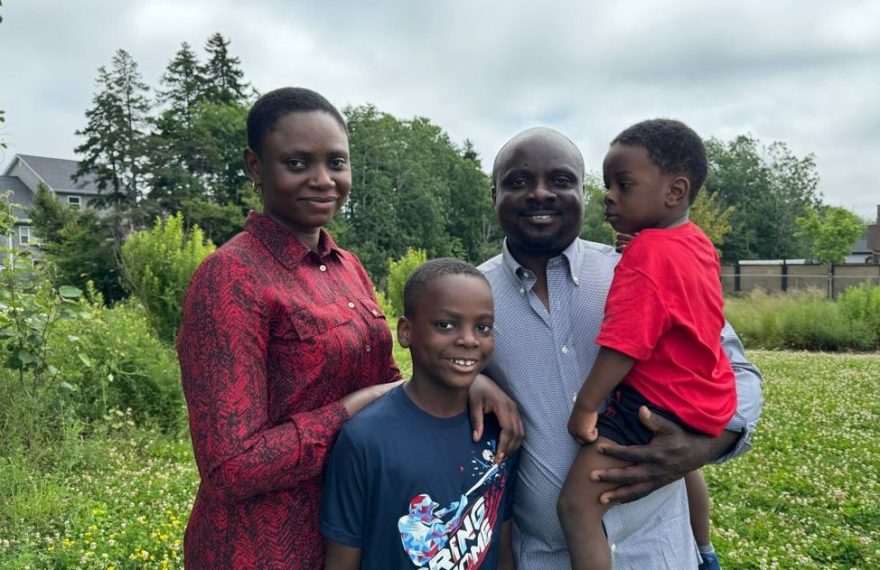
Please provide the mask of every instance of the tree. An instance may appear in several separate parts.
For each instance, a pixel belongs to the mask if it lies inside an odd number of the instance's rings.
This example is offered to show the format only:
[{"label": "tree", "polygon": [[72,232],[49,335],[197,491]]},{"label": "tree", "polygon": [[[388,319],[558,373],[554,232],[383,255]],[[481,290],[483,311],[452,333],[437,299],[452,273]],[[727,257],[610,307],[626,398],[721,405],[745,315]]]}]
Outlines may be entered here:
[{"label": "tree", "polygon": [[126,294],[122,288],[112,229],[106,221],[100,219],[93,210],[78,211],[63,206],[45,185],[40,185],[36,194],[29,214],[35,233],[40,239],[39,248],[56,268],[53,279],[56,286],[70,285],[83,290],[88,289],[87,284],[90,280],[108,303],[124,298]]},{"label": "tree", "polygon": [[168,106],[164,114],[173,118],[174,123],[188,128],[192,126],[195,107],[205,99],[208,86],[204,67],[199,62],[195,53],[187,42],[183,42],[180,48],[168,65],[160,81],[166,89],[158,92],[158,100]]},{"label": "tree", "polygon": [[86,111],[87,125],[75,133],[86,139],[75,151],[83,156],[75,177],[77,181],[90,174],[101,192],[96,201],[102,205],[109,205],[125,214],[131,214],[140,197],[145,153],[147,116],[150,110],[150,102],[146,94],[149,88],[143,83],[136,63],[125,50],[119,49],[113,57],[111,72],[101,65],[97,81],[98,89],[93,98],[93,106]]},{"label": "tree", "polygon": [[354,189],[346,206],[330,227],[340,244],[357,252],[375,282],[380,283],[387,273],[386,260],[403,257],[407,247],[424,249],[429,257],[450,256],[462,257],[473,263],[481,262],[491,253],[497,252],[501,239],[494,218],[487,176],[480,171],[476,154],[471,146],[457,147],[442,129],[425,118],[400,120],[371,106],[345,108],[348,125]]},{"label": "tree", "polygon": [[698,195],[690,210],[689,219],[695,224],[700,227],[715,247],[719,248],[725,243],[725,238],[731,230],[730,220],[736,209],[732,206],[724,207],[721,203],[721,198],[717,193],[709,192],[704,189]]},{"label": "tree", "polygon": [[711,138],[706,143],[709,159],[709,173],[705,186],[706,190],[718,194],[720,208],[735,207],[730,218],[731,229],[721,247],[723,259],[728,260],[804,257],[808,252],[808,244],[802,240],[793,239],[797,227],[794,219],[805,214],[808,208],[820,205],[817,193],[818,177],[814,156],[810,155],[801,158],[794,155],[784,143],[776,142],[765,146],[749,135],[742,135],[727,143]]},{"label": "tree", "polygon": [[605,221],[604,214],[605,209],[604,202],[605,189],[603,184],[597,175],[589,172],[585,177],[584,184],[584,216],[580,234],[581,239],[610,245],[614,244],[615,232],[611,226]]},{"label": "tree", "polygon": [[811,242],[812,258],[823,263],[841,263],[852,250],[852,246],[865,231],[866,223],[856,215],[843,207],[826,206],[819,211],[810,208],[805,216],[796,218],[799,236]]},{"label": "tree", "polygon": [[247,97],[248,84],[243,81],[244,74],[240,67],[240,59],[230,56],[228,49],[230,41],[224,39],[220,33],[215,33],[208,40],[205,49],[209,56],[206,67],[207,85],[207,100],[213,103],[224,104],[244,103]]}]

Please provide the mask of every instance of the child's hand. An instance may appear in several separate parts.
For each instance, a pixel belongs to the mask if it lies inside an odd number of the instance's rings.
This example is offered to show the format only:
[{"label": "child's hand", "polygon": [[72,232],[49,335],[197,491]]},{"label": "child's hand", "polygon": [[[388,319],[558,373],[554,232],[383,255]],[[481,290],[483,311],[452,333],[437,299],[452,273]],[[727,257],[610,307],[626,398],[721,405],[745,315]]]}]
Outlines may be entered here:
[{"label": "child's hand", "polygon": [[621,253],[625,248],[627,244],[639,234],[633,234],[617,233],[615,239],[615,248],[618,253]]},{"label": "child's hand", "polygon": [[586,406],[580,405],[576,401],[575,406],[571,414],[568,424],[568,431],[579,444],[591,443],[595,442],[598,437],[598,431],[596,428],[598,417],[597,411],[587,409]]}]

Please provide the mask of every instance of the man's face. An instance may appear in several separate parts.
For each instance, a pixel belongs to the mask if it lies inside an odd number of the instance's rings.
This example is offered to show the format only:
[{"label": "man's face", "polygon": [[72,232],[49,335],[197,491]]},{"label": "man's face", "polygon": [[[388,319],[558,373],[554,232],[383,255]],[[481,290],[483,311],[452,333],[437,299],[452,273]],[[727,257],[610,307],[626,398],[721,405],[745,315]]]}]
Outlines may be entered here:
[{"label": "man's face", "polygon": [[500,153],[496,163],[493,196],[500,225],[506,235],[511,252],[529,255],[556,255],[570,245],[579,233],[583,215],[583,162],[579,152],[570,141],[557,132],[547,129],[532,129],[514,138]]}]

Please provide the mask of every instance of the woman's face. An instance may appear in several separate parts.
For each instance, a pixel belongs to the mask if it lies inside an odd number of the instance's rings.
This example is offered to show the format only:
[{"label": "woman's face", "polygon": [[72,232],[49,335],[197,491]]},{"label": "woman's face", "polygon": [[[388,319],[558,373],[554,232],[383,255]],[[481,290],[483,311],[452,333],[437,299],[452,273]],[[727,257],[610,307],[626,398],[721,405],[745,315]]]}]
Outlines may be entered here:
[{"label": "woman's face", "polygon": [[261,189],[264,213],[274,219],[309,247],[316,248],[321,228],[328,223],[345,202],[352,184],[348,139],[344,129],[331,114],[321,111],[290,113],[280,118],[262,140],[262,149],[259,156],[250,149],[246,151],[245,162],[252,179]]}]

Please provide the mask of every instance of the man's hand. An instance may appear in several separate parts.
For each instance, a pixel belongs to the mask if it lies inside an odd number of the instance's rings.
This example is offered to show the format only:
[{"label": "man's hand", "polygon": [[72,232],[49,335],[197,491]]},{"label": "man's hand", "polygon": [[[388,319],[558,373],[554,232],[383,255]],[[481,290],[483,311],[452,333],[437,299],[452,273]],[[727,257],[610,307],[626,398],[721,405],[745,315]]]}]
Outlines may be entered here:
[{"label": "man's hand", "polygon": [[489,413],[494,413],[501,428],[498,444],[494,459],[497,464],[519,449],[525,434],[524,427],[516,403],[512,400],[487,376],[480,374],[475,379],[469,390],[470,417],[473,428],[473,438],[476,443],[483,436],[484,414]]},{"label": "man's hand", "polygon": [[629,502],[645,496],[657,489],[674,481],[718,457],[734,444],[737,434],[727,431],[717,438],[686,431],[680,426],[660,416],[651,414],[647,407],[643,406],[639,410],[640,421],[654,433],[652,441],[646,445],[625,446],[609,442],[600,445],[599,450],[604,454],[634,464],[620,469],[596,470],[591,475],[593,480],[622,485],[615,489],[602,493],[600,500],[609,504]]},{"label": "man's hand", "polygon": [[615,237],[615,249],[618,253],[622,253],[628,243],[633,239],[639,234],[631,234],[617,233]]},{"label": "man's hand", "polygon": [[590,410],[576,403],[569,420],[568,425],[568,430],[571,436],[580,444],[595,442],[598,437],[597,422],[598,418],[598,414],[596,410]]}]

